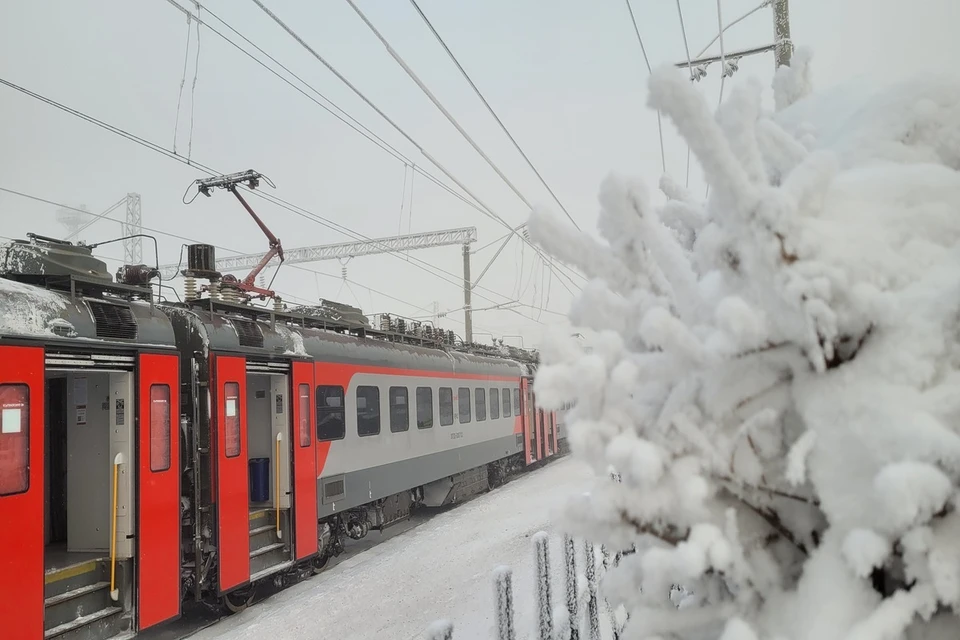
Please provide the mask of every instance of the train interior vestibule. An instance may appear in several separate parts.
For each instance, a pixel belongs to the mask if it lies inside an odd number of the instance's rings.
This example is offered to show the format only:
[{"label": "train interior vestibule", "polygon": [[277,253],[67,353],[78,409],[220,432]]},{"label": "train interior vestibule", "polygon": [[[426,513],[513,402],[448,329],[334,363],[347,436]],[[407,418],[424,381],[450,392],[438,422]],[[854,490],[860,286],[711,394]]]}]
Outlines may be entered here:
[{"label": "train interior vestibule", "polygon": [[119,615],[131,605],[135,530],[133,485],[134,391],[132,371],[74,371],[48,370],[45,377],[44,430],[44,623],[48,633],[96,623],[102,626],[120,625]]},{"label": "train interior vestibule", "polygon": [[251,575],[267,571],[279,564],[289,561],[292,550],[291,529],[291,486],[290,433],[291,413],[289,399],[289,378],[287,374],[263,374],[247,373],[247,443],[249,474],[249,514]]}]

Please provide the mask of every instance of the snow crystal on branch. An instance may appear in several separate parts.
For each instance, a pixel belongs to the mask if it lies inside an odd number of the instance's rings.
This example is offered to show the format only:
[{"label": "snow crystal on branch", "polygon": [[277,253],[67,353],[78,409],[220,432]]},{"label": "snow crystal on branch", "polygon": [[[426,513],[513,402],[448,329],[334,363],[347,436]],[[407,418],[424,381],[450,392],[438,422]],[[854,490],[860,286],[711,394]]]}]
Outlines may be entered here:
[{"label": "snow crystal on branch", "polygon": [[[655,208],[643,181],[613,175],[600,186],[599,240],[574,231],[544,210],[533,213],[530,237],[559,259],[580,268],[591,280],[571,308],[570,320],[586,340],[552,337],[534,384],[538,397],[551,409],[573,401],[566,431],[573,450],[598,472],[589,492],[571,500],[567,510],[570,531],[629,553],[604,583],[609,597],[632,612],[624,634],[710,640],[785,640],[895,638],[914,628],[926,638],[959,638],[960,516],[957,508],[960,465],[960,81],[918,78],[880,90],[864,91],[853,85],[822,94],[812,91],[809,53],[797,51],[792,68],[781,68],[774,82],[775,114],[763,111],[760,86],[752,82],[734,87],[716,114],[681,72],[659,69],[650,78],[649,104],[670,119],[698,158],[711,189],[705,204],[665,175],[658,183],[667,201]],[[676,584],[690,592],[679,610],[669,596]]]}]

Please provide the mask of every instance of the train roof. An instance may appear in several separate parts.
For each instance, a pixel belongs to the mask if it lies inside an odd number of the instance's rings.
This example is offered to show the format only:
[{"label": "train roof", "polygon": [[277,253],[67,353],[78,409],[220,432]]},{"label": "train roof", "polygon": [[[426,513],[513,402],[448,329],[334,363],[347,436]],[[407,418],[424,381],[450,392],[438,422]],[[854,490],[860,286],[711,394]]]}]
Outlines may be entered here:
[{"label": "train roof", "polygon": [[182,340],[191,341],[193,349],[201,348],[205,351],[238,352],[251,356],[272,357],[308,357],[318,361],[419,371],[442,371],[478,375],[526,375],[529,369],[522,363],[508,357],[467,352],[423,339],[370,329],[352,324],[340,324],[298,314],[270,311],[260,308],[203,299],[191,304],[161,305],[162,309],[171,317]]},{"label": "train roof", "polygon": [[128,295],[123,296],[98,282],[94,283],[80,279],[66,278],[57,289],[48,288],[48,283],[32,283],[0,276],[0,337],[42,339],[58,343],[94,342],[116,346],[134,345],[173,348],[177,345],[171,321],[152,301],[149,290],[140,289],[143,299]]}]

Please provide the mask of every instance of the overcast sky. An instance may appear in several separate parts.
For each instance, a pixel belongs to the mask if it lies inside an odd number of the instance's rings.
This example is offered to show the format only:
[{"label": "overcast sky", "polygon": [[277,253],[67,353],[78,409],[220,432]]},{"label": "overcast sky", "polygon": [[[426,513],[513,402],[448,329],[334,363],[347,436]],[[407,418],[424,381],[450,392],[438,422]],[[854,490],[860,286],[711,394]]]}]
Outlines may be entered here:
[{"label": "overcast sky", "polygon": [[[164,0],[69,2],[65,0],[6,1],[0,9],[0,76],[172,150],[187,155],[193,117],[192,158],[223,172],[258,169],[276,182],[275,195],[368,237],[476,225],[479,248],[505,234],[505,229],[418,175],[412,184],[412,207],[402,206],[405,166],[206,29],[200,28],[198,79],[192,93],[197,51],[196,22],[188,39],[186,17]],[[623,0],[419,0],[421,7],[577,222],[585,229],[595,229],[598,184],[611,171],[641,175],[654,185],[661,172],[656,119],[645,107],[646,68]],[[100,212],[130,192],[141,193],[144,226],[242,252],[264,251],[267,243],[237,202],[222,191],[184,206],[183,191],[202,173],[4,87],[0,87],[0,186]],[[526,207],[459,135],[400,68],[344,0],[264,0],[267,5],[499,215],[514,226],[527,219]],[[814,84],[821,89],[865,73],[886,81],[925,71],[948,72],[960,57],[960,2],[955,0],[791,0],[793,42],[814,48]],[[344,286],[336,261],[281,268],[274,286],[293,304],[329,297],[362,307],[368,314],[387,311],[415,317],[462,307],[460,248],[453,246],[413,252],[410,261],[390,255],[357,258],[345,266],[352,284]],[[359,0],[358,4],[413,69],[530,201],[557,207],[440,48],[408,0]],[[519,298],[528,307],[475,313],[476,339],[488,341],[487,332],[535,345],[545,325],[559,322],[572,299],[560,278],[550,275],[530,249],[513,240],[475,290],[474,307],[481,308]],[[443,178],[439,170],[248,0],[209,0],[208,8],[428,172]],[[687,54],[674,0],[634,0],[634,8],[652,65],[681,61]],[[20,237],[29,232],[63,236],[54,207],[0,192],[0,235]],[[287,247],[347,241],[349,237],[269,203],[250,201]],[[715,0],[681,0],[688,44],[693,56],[718,32]],[[764,8],[726,33],[724,44],[728,51],[771,42],[771,11]],[[667,124],[666,169],[678,179],[686,179],[686,150]],[[768,86],[774,68],[771,54],[743,60],[730,85],[755,74]],[[119,223],[98,221],[81,237],[90,243],[119,235]],[[176,262],[182,240],[158,234],[161,263]],[[722,0],[725,23],[755,7],[759,0]],[[712,103],[718,99],[718,66],[699,85]],[[472,256],[474,278],[492,256],[496,244]],[[462,312],[455,312],[440,323],[462,334]],[[200,17],[236,40],[225,26],[203,10]],[[123,257],[117,244],[97,251],[108,258]],[[704,189],[694,163],[690,187]],[[437,278],[416,259],[448,272]],[[177,107],[186,56],[187,64],[178,122]],[[152,260],[152,245],[144,245],[145,262]]]}]

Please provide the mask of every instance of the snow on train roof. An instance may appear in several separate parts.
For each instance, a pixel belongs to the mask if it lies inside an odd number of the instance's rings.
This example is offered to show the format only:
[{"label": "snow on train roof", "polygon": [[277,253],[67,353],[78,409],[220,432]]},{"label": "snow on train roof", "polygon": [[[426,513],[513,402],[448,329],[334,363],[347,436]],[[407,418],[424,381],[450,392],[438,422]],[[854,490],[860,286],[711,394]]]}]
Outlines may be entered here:
[{"label": "snow on train roof", "polygon": [[0,333],[5,334],[31,336],[51,336],[56,335],[53,330],[53,322],[61,318],[67,305],[66,299],[51,291],[0,277],[0,295],[3,295],[5,301],[0,318]]}]

